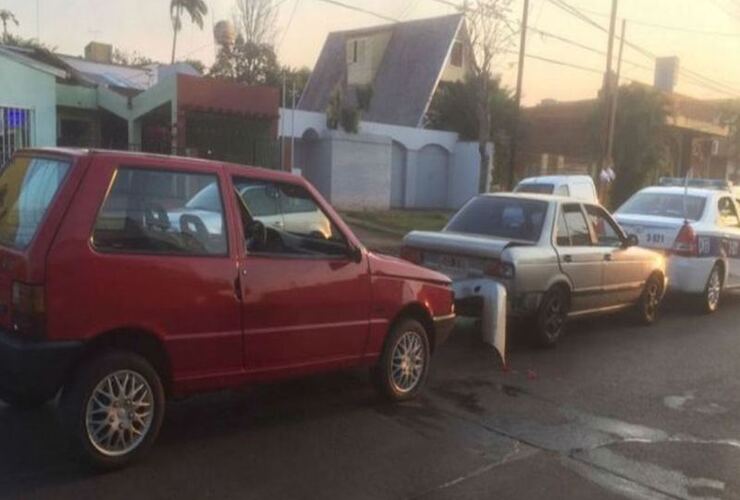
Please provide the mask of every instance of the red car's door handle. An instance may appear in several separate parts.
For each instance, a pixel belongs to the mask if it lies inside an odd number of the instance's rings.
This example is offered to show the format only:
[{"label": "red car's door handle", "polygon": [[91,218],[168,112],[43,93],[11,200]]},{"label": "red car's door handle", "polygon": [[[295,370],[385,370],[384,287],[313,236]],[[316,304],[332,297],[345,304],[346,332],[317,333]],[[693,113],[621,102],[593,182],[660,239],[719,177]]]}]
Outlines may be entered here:
[{"label": "red car's door handle", "polygon": [[607,261],[611,261],[612,259],[612,255],[610,254],[604,254],[604,260]]}]

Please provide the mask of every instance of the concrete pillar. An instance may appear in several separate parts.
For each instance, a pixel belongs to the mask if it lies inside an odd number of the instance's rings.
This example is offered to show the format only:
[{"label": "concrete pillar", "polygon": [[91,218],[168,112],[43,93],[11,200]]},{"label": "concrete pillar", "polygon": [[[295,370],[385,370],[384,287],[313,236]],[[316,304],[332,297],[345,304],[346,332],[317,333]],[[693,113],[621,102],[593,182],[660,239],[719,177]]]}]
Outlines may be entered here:
[{"label": "concrete pillar", "polygon": [[416,204],[416,199],[417,175],[419,167],[418,163],[419,159],[419,150],[407,150],[406,159],[406,172],[405,187],[404,208],[413,208]]},{"label": "concrete pillar", "polygon": [[140,119],[129,119],[128,122],[128,146],[129,150],[133,150],[140,151],[142,148],[142,125]]}]

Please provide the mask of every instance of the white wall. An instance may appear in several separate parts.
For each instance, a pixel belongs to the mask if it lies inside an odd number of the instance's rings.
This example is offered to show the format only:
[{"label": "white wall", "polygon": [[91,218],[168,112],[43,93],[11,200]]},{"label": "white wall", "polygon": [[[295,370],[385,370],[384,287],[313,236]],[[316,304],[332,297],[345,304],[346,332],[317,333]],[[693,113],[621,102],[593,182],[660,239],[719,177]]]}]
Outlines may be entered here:
[{"label": "white wall", "polygon": [[55,76],[22,64],[0,54],[0,106],[15,107],[29,109],[33,111],[32,145],[40,147],[49,146],[56,146],[57,123],[56,106],[56,81]]},{"label": "white wall", "polygon": [[[457,209],[478,192],[479,158],[477,143],[460,142],[459,135],[453,132],[439,131],[361,121],[358,134],[347,134],[326,129],[326,114],[281,108],[278,132],[282,137],[296,137],[297,164],[306,178],[334,204],[343,208],[389,208],[391,204],[391,191],[403,189],[404,208],[436,208]],[[393,142],[400,144],[405,150],[405,176],[402,187],[390,184],[399,181],[398,176],[392,176],[392,160]],[[435,172],[446,172],[444,182],[433,182],[426,168],[434,168]],[[430,150],[445,151],[436,156],[435,165],[427,166],[424,159]],[[442,156],[446,157],[445,169],[438,164]],[[431,193],[421,192],[431,187],[441,192]],[[304,136],[314,136],[316,140],[306,140]],[[429,206],[431,199],[436,206]]]}]

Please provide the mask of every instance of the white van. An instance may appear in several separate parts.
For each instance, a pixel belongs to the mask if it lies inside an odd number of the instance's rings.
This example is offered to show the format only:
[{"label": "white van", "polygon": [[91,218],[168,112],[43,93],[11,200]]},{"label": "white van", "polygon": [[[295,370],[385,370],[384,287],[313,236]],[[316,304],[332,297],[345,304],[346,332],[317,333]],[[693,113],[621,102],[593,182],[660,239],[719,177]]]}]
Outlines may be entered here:
[{"label": "white van", "polygon": [[593,203],[598,203],[598,195],[593,181],[591,177],[587,175],[557,175],[553,176],[542,176],[526,178],[519,182],[513,192],[551,194],[569,197]]}]

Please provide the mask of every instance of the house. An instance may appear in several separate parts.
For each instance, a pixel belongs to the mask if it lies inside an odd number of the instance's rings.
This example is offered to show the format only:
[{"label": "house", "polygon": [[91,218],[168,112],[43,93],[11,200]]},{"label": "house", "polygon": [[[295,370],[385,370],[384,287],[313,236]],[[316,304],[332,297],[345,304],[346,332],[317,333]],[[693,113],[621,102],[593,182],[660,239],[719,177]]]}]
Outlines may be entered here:
[{"label": "house", "polygon": [[[518,177],[550,173],[595,173],[598,159],[597,137],[598,131],[594,126],[600,99],[588,99],[568,102],[544,101],[536,106],[524,109],[522,113],[522,139],[516,167]],[[693,166],[695,175],[717,178],[730,177],[734,175],[728,144],[729,129],[721,120],[723,108],[729,102],[723,101],[702,100],[672,92],[664,91],[667,115],[664,138],[672,175],[683,176]]]},{"label": "house", "polygon": [[0,165],[4,164],[15,149],[30,146],[53,146],[56,142],[56,96],[55,87],[57,78],[66,78],[66,71],[0,47]]},{"label": "house", "polygon": [[[296,110],[281,110],[280,135],[290,143],[284,164],[289,168],[299,169],[332,203],[343,208],[417,208],[456,209],[478,192],[480,162],[477,143],[463,142],[456,133],[424,129],[425,115],[441,81],[460,81],[471,68],[473,53],[469,45],[463,15],[457,14],[329,34]],[[360,111],[359,131],[354,134],[327,126],[327,108],[338,93],[343,106]]]},{"label": "house", "polygon": [[[0,123],[0,134],[4,134],[6,144],[3,154],[7,157],[16,148],[30,146],[62,146],[141,150],[151,152],[206,157],[266,166],[275,166],[279,154],[276,141],[279,93],[276,88],[250,86],[202,77],[188,64],[128,66],[113,63],[111,45],[92,42],[85,48],[85,58],[53,53],[37,49],[0,46]],[[23,124],[23,134],[12,131],[21,129],[19,123]],[[9,133],[15,134],[11,145]]]},{"label": "house", "polygon": [[359,105],[357,95],[364,89],[370,89],[371,98],[362,115],[364,119],[371,122],[422,128],[427,110],[440,82],[462,80],[470,70],[473,54],[469,43],[463,14],[452,15],[346,31],[329,33],[297,109],[322,113],[326,110],[333,92],[341,91],[350,102]]}]

